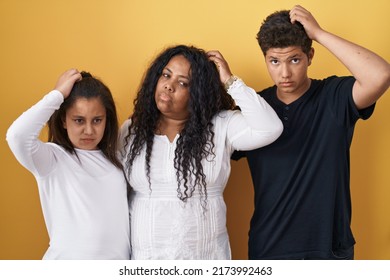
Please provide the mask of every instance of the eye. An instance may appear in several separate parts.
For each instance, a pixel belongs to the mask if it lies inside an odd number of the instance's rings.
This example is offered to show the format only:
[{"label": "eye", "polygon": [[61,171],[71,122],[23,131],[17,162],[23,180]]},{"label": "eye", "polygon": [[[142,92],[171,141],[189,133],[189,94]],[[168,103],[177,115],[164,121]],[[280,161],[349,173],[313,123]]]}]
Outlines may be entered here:
[{"label": "eye", "polygon": [[101,123],[103,119],[101,118],[97,118],[92,121],[96,124],[97,124]]},{"label": "eye", "polygon": [[279,63],[278,60],[274,59],[270,60],[270,63],[273,65],[277,65]]},{"label": "eye", "polygon": [[170,76],[170,74],[165,72],[163,72],[161,76],[165,78],[169,78]]},{"label": "eye", "polygon": [[72,120],[77,124],[81,124],[85,121],[81,118],[76,118]]},{"label": "eye", "polygon": [[294,58],[290,61],[294,64],[298,64],[300,61],[300,59],[298,58]]},{"label": "eye", "polygon": [[184,81],[180,81],[178,82],[181,87],[189,88],[187,87],[189,87],[189,83]]}]

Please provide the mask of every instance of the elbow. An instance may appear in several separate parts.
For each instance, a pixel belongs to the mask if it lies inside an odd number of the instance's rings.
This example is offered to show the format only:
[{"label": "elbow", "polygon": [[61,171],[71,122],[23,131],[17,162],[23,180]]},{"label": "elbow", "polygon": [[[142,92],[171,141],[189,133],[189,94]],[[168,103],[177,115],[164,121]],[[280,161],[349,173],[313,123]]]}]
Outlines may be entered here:
[{"label": "elbow", "polygon": [[8,129],[6,135],[6,141],[8,144],[8,145],[12,152],[13,152],[16,150],[20,149],[20,148],[26,140],[26,135],[22,135],[24,134],[18,130],[14,125],[11,125]]},{"label": "elbow", "polygon": [[272,131],[270,131],[270,143],[271,143],[278,139],[281,135],[283,131],[284,127],[283,128],[283,124],[278,118],[278,121],[273,127]]},{"label": "elbow", "polygon": [[386,71],[385,76],[385,82],[386,80],[385,85],[386,91],[390,86],[390,65],[389,63],[388,71]]},{"label": "elbow", "polygon": [[390,86],[390,64],[387,64],[387,67],[384,69],[385,70],[380,72],[380,76],[377,77],[377,83],[378,85],[382,85],[383,91],[383,93],[387,91]]},{"label": "elbow", "polygon": [[284,129],[284,127],[282,121],[279,120],[277,127],[276,125],[275,134],[275,140],[279,138],[281,135]]},{"label": "elbow", "polygon": [[388,71],[383,71],[381,74],[376,77],[375,83],[367,87],[367,91],[371,89],[371,90],[375,90],[375,94],[371,95],[374,97],[373,100],[369,100],[369,105],[373,104],[375,102],[389,89],[390,85],[390,65],[386,68],[387,70]]},{"label": "elbow", "polygon": [[283,131],[283,125],[281,121],[279,120],[278,122],[274,122],[276,123],[269,129],[265,132],[266,131],[259,132],[258,137],[259,135],[259,139],[261,139],[260,143],[261,144],[254,148],[258,148],[269,145],[270,144],[277,140],[281,135]]},{"label": "elbow", "polygon": [[13,129],[12,130],[12,126],[7,130],[6,135],[6,140],[8,143],[13,142],[14,139],[17,139],[17,137]]},{"label": "elbow", "polygon": [[15,132],[12,128],[12,125],[7,131],[6,136],[6,140],[8,144],[9,148],[10,147],[12,151],[13,149],[13,148],[20,138]]}]

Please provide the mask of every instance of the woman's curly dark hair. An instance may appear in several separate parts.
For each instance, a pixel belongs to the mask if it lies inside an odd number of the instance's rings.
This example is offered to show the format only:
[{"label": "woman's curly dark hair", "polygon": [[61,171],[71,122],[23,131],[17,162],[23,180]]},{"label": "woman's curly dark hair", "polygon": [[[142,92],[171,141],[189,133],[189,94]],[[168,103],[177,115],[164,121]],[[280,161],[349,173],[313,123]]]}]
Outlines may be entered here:
[{"label": "woman's curly dark hair", "polygon": [[[140,153],[142,149],[146,144],[146,172],[151,190],[150,169],[150,161],[154,138],[160,115],[155,100],[155,92],[158,81],[162,74],[163,69],[174,56],[182,55],[190,62],[189,109],[189,117],[177,140],[177,147],[175,151],[174,166],[176,170],[178,199],[185,201],[192,196],[197,187],[205,202],[207,198],[206,180],[201,161],[214,153],[214,134],[212,120],[215,115],[222,110],[234,109],[234,100],[227,94],[220,80],[218,71],[214,63],[209,60],[205,51],[194,46],[178,45],[166,49],[152,62],[144,77],[139,89],[138,94],[134,102],[134,111],[128,133],[125,139],[125,148],[128,152],[125,156],[125,171],[129,177],[134,160]],[[129,151],[126,146],[130,146]]]},{"label": "woman's curly dark hair", "polygon": [[274,13],[268,16],[263,22],[257,35],[257,40],[262,51],[265,57],[267,51],[271,48],[283,48],[291,46],[297,46],[301,47],[303,52],[308,55],[311,49],[312,45],[312,40],[308,36],[300,22],[291,23],[289,12],[288,10],[283,10]]}]

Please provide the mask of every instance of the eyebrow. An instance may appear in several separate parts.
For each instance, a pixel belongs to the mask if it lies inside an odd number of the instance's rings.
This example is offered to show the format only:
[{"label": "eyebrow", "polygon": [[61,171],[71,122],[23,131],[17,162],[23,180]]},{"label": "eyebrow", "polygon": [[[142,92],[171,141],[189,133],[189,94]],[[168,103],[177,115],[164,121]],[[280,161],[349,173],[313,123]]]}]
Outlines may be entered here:
[{"label": "eyebrow", "polygon": [[289,57],[290,59],[295,58],[299,57],[297,58],[299,58],[303,55],[297,54],[294,55]]},{"label": "eyebrow", "polygon": [[[302,56],[299,54],[295,54],[293,55],[286,58],[288,59],[299,58]],[[269,56],[269,59],[273,59],[277,60],[281,59],[279,57],[271,56]]]},{"label": "eyebrow", "polygon": [[[80,115],[74,114],[76,115],[71,115],[72,118],[78,118],[85,119],[85,117]],[[101,118],[105,117],[104,113],[103,115],[99,115],[92,117],[95,118]]]},{"label": "eyebrow", "polygon": [[[190,80],[191,79],[187,76],[183,75],[178,75],[179,77],[187,79],[189,82]],[[173,74],[173,71],[171,70],[167,67],[165,67],[164,70],[166,70],[172,74]]]}]

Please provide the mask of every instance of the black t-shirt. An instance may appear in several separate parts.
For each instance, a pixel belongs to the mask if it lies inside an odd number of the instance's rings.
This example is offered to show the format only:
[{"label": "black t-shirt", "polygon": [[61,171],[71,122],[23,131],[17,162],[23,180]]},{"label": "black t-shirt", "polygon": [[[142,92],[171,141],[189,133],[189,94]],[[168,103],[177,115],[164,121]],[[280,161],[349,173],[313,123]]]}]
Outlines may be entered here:
[{"label": "black t-shirt", "polygon": [[350,175],[350,149],[355,123],[359,118],[366,119],[371,116],[375,105],[363,110],[357,110],[352,98],[352,89],[355,79],[351,77],[339,77],[333,76],[323,80],[312,80],[310,89],[297,100],[287,105],[277,98],[275,85],[259,93],[274,109],[284,124],[284,130],[281,136],[270,145],[249,152],[236,152],[232,158],[237,159],[243,156],[247,157],[255,190],[255,209],[251,222],[249,237],[249,259],[293,259],[312,258],[325,259],[330,257],[332,250],[349,248],[354,245],[355,241],[350,228],[351,218]]}]

